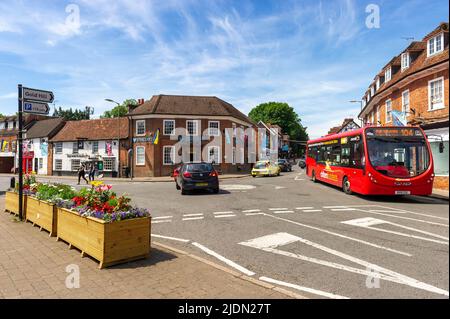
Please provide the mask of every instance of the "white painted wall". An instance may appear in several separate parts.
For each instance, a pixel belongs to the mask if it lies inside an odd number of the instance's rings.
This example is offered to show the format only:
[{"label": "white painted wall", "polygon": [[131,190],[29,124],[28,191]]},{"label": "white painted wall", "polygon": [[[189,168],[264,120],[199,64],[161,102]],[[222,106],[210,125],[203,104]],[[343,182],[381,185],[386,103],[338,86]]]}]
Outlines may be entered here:
[{"label": "white painted wall", "polygon": [[[105,157],[109,157],[106,151],[106,141],[99,141],[98,154],[93,154],[93,141],[84,141],[84,149],[80,149],[78,153],[82,156],[78,157],[69,157],[68,155],[73,153],[73,142],[63,142],[63,150],[61,154],[56,154],[56,143],[53,143],[53,171],[57,172],[55,168],[55,163],[57,159],[62,159],[62,171],[65,172],[71,171],[72,159],[81,159],[81,162],[88,161],[90,157],[93,157],[97,155],[99,160],[104,160]],[[112,140],[112,157],[116,157],[114,171],[118,171],[118,164],[119,160],[118,151],[118,146],[119,144],[117,140]]]},{"label": "white painted wall", "polygon": [[[37,138],[33,139],[28,139],[24,140],[24,143],[28,143],[28,151],[33,151],[34,153],[33,166],[33,171],[40,175],[47,175],[48,152],[49,151],[48,146],[48,138]],[[42,152],[43,151],[41,148],[41,144],[44,144],[47,143],[47,154]],[[38,158],[40,162],[41,160],[42,162],[42,168],[39,168],[39,163],[37,167],[34,159]]]}]

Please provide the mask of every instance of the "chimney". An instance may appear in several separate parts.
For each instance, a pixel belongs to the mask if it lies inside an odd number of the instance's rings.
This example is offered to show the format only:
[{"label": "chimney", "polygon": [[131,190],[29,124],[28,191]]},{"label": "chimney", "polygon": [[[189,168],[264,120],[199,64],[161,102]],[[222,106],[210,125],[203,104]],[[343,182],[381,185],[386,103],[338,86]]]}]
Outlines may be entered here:
[{"label": "chimney", "polygon": [[143,98],[139,98],[141,99],[138,99],[138,106],[142,105],[143,103],[144,105],[145,100]]}]

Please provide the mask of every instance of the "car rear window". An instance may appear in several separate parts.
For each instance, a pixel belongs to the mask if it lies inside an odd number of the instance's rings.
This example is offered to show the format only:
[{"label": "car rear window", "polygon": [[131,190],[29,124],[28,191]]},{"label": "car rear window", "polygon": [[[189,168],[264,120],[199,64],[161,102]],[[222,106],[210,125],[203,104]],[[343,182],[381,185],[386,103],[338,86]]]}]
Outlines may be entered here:
[{"label": "car rear window", "polygon": [[268,165],[268,163],[256,163],[255,166],[256,169],[262,169],[267,167]]},{"label": "car rear window", "polygon": [[188,164],[186,167],[186,171],[193,172],[209,172],[213,170],[213,166],[210,164],[204,163],[200,163],[202,164]]}]

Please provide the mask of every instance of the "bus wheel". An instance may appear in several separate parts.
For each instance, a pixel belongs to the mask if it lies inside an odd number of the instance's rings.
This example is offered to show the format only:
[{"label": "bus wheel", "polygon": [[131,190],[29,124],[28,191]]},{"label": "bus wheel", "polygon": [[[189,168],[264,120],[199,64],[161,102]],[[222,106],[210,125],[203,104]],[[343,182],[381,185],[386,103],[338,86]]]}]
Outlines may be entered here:
[{"label": "bus wheel", "polygon": [[345,176],[343,180],[343,187],[342,185],[344,193],[348,194],[349,195],[353,194],[352,193],[351,186],[351,184],[348,178]]},{"label": "bus wheel", "polygon": [[313,182],[317,182],[316,175],[315,176],[315,172],[313,169],[311,179]]}]

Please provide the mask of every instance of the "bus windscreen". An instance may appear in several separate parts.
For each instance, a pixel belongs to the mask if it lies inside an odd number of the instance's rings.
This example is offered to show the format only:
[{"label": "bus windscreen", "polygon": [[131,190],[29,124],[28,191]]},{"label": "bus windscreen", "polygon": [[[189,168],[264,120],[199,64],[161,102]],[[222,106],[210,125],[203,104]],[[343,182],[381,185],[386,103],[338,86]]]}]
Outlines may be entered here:
[{"label": "bus windscreen", "polygon": [[420,130],[416,128],[372,128],[366,130],[366,136],[369,160],[374,169],[383,174],[390,177],[401,178],[408,178],[420,175],[426,171],[430,165],[429,152],[425,138]]}]

